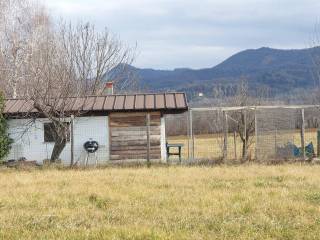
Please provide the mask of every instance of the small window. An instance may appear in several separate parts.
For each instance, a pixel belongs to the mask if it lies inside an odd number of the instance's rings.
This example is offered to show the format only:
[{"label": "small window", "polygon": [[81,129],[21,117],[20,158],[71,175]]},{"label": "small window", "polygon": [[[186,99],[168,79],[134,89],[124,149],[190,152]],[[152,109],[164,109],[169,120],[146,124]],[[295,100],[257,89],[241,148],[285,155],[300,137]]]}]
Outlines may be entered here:
[{"label": "small window", "polygon": [[[55,135],[54,128],[54,124],[52,123],[44,123],[44,142],[54,142],[54,133]],[[69,127],[70,123],[66,122],[65,124],[66,124],[68,128],[67,136],[67,140],[69,143],[70,139],[70,131]]]}]

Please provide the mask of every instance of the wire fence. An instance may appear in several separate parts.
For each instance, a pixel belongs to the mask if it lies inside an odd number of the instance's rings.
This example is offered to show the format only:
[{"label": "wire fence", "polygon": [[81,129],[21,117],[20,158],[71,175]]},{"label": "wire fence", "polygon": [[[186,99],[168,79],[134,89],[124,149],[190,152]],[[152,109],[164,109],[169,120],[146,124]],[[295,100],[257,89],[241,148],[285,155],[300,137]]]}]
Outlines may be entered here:
[{"label": "wire fence", "polygon": [[[166,138],[168,144],[176,144],[183,145],[182,152],[182,160],[187,161],[239,162],[252,161],[263,162],[309,160],[320,155],[318,131],[320,120],[320,110],[319,106],[246,106],[244,107],[208,108],[194,108],[182,115],[166,115]],[[168,158],[174,159],[174,156]]]},{"label": "wire fence", "polygon": [[[247,161],[266,162],[309,160],[320,155],[320,135],[318,130],[320,126],[320,106],[245,106],[243,107],[208,108],[193,108],[182,114],[164,115],[159,112],[147,112],[114,113],[107,116],[100,116],[80,117],[73,119],[66,119],[71,129],[66,145],[60,156],[61,162],[67,165],[77,164],[82,166],[141,160],[149,162],[159,161],[171,163],[178,162],[185,163],[192,162],[233,163],[242,163]],[[55,144],[45,127],[50,123],[48,119],[39,119],[32,121],[26,119],[14,119],[9,121],[9,134],[15,140],[7,160],[16,159],[36,160],[40,164],[49,160]],[[100,145],[96,152],[92,153],[83,147],[89,141],[95,141]]]}]

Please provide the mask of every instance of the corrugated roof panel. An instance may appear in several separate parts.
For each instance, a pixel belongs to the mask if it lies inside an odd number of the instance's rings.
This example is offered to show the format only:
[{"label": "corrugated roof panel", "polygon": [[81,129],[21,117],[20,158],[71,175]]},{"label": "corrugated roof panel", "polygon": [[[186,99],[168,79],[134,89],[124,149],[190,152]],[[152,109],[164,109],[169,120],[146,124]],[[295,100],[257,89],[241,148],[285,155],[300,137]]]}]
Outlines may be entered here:
[{"label": "corrugated roof panel", "polygon": [[168,108],[172,109],[176,108],[175,99],[175,95],[171,93],[167,93],[169,94],[165,94],[166,108]]},{"label": "corrugated roof panel", "polygon": [[63,99],[59,99],[56,104],[56,108],[59,110],[64,108],[64,100]]},{"label": "corrugated roof panel", "polygon": [[75,102],[76,98],[67,98],[65,101],[64,111],[74,111],[73,107]]},{"label": "corrugated roof panel", "polygon": [[84,111],[88,111],[92,110],[93,106],[95,102],[96,97],[93,97],[89,96],[91,97],[87,97],[84,105],[83,108]]},{"label": "corrugated roof panel", "polygon": [[106,96],[106,99],[104,105],[103,110],[113,110],[114,103],[115,99],[115,96],[113,95],[109,95],[111,96]]},{"label": "corrugated roof panel", "polygon": [[122,110],[124,107],[125,100],[125,96],[123,95],[118,95],[120,96],[116,96],[114,105],[114,109],[117,110]]},{"label": "corrugated roof panel", "polygon": [[136,95],[135,108],[136,109],[144,109],[145,107],[145,95]]},{"label": "corrugated roof panel", "polygon": [[155,96],[154,94],[150,95],[152,94],[148,95],[145,95],[145,105],[146,109],[154,109],[155,107]]},{"label": "corrugated roof panel", "polygon": [[86,98],[76,98],[74,103],[72,107],[72,110],[75,111],[79,111],[83,109],[85,102]]},{"label": "corrugated roof panel", "polygon": [[104,105],[105,99],[105,97],[97,97],[94,105],[93,106],[93,110],[102,110]]},{"label": "corrugated roof panel", "polygon": [[28,102],[27,100],[21,109],[20,109],[19,113],[25,113],[32,112],[36,112],[38,111],[34,108],[33,103],[33,101],[32,100],[28,100]]},{"label": "corrugated roof panel", "polygon": [[29,112],[27,111],[26,110],[27,102],[28,101],[24,100],[22,105],[20,107],[18,111],[20,113]]},{"label": "corrugated roof panel", "polygon": [[[139,94],[98,96],[80,97],[76,98],[74,97],[62,99],[55,99],[49,102],[47,107],[51,109],[53,105],[55,109],[59,110],[63,107],[62,111],[68,112],[85,111],[113,111],[152,110],[156,111],[169,109],[172,113],[172,110],[185,110],[188,108],[185,93],[169,93],[167,94]],[[8,99],[5,103],[4,113],[14,114],[15,113],[20,113],[37,112],[33,105],[33,100],[13,99]]]},{"label": "corrugated roof panel", "polygon": [[155,98],[156,100],[156,106],[154,106],[158,109],[164,109],[165,107],[165,103],[164,94],[156,94]]},{"label": "corrugated roof panel", "polygon": [[56,109],[58,109],[59,105],[60,103],[61,105],[61,99],[49,99],[51,100],[46,100],[46,101],[48,104],[49,105],[55,108]]},{"label": "corrugated roof panel", "polygon": [[183,93],[176,93],[175,96],[177,108],[186,108],[186,104],[185,97]]},{"label": "corrugated roof panel", "polygon": [[128,110],[132,110],[134,109],[135,99],[135,95],[128,95],[125,100],[124,109]]},{"label": "corrugated roof panel", "polygon": [[7,100],[5,103],[4,112],[9,112],[10,108],[16,103],[16,100]]},{"label": "corrugated roof panel", "polygon": [[24,100],[16,100],[16,103],[10,108],[8,112],[11,113],[18,113],[20,109],[24,104],[26,101]]}]

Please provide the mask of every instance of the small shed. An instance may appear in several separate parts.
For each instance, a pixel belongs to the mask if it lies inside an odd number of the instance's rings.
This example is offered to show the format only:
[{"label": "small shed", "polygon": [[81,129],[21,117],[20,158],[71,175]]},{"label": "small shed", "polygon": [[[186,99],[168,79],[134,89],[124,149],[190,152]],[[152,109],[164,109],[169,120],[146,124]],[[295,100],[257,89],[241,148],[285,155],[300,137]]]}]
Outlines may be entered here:
[{"label": "small shed", "polygon": [[[104,163],[106,161],[132,161],[149,159],[155,161],[166,161],[166,150],[165,121],[164,116],[167,114],[179,114],[189,110],[185,93],[163,93],[149,94],[145,93],[143,94],[109,95],[105,96],[92,96],[62,99],[67,102],[65,111],[81,113],[73,122],[73,141],[68,141],[67,144],[60,157],[64,164],[70,164],[72,155],[74,161],[81,165],[89,156],[89,163],[92,162]],[[50,121],[37,113],[33,106],[33,102],[22,99],[6,99],[4,113],[8,119],[9,127],[9,133],[14,142],[10,153],[7,159],[16,159],[23,158],[36,161],[41,164],[46,159],[50,158],[54,143],[49,133],[46,129],[50,123]],[[83,147],[88,140],[93,140],[99,142],[99,150],[94,154],[88,154]],[[31,118],[29,113],[34,113]]]}]

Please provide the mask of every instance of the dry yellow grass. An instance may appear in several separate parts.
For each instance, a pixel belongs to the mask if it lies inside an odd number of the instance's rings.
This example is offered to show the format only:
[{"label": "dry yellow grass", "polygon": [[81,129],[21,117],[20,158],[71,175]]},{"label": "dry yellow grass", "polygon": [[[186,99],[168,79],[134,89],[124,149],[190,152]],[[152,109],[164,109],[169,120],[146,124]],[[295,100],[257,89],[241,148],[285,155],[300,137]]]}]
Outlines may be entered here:
[{"label": "dry yellow grass", "polygon": [[320,166],[300,165],[267,166],[259,165],[244,165],[242,166],[192,167],[113,168],[89,170],[33,170],[29,171],[1,170],[0,175],[0,239],[265,239],[320,239]]}]

